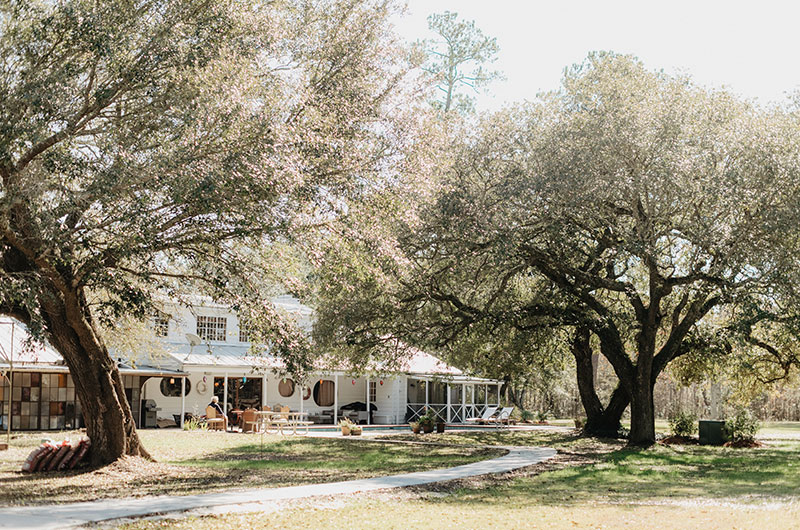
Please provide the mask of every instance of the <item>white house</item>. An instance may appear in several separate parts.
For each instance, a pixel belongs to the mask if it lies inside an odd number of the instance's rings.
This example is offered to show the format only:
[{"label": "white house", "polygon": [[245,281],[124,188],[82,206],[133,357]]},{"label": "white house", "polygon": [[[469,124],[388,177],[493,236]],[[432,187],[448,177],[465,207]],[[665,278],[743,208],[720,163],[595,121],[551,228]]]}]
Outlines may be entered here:
[{"label": "white house", "polygon": [[[327,370],[312,374],[302,387],[290,377],[281,375],[281,361],[268,355],[252,355],[246,327],[242,326],[235,311],[207,300],[196,299],[192,307],[166,305],[165,314],[154,319],[154,329],[161,336],[168,354],[165,358],[150,360],[148,364],[172,371],[185,373],[186,377],[152,378],[145,382],[141,393],[142,399],[153,399],[160,409],[159,416],[181,418],[183,413],[201,414],[215,394],[226,409],[284,405],[294,410],[308,412],[314,423],[335,423],[343,413],[365,423],[396,424],[414,420],[429,406],[446,422],[456,423],[480,414],[487,403],[498,403],[500,381],[472,377],[424,352],[415,351],[402,370],[358,376],[339,370]],[[301,327],[310,328],[313,317],[312,310],[288,295],[271,300],[277,307],[297,319]],[[185,394],[182,400],[181,385],[185,385]]]},{"label": "white house", "polygon": [[[354,376],[343,370],[325,370],[313,374],[302,387],[290,377],[281,375],[281,361],[268,355],[252,355],[247,330],[230,308],[200,298],[192,300],[191,307],[169,303],[153,321],[154,331],[163,343],[165,354],[147,357],[139,353],[113,352],[113,356],[119,359],[132,407],[140,427],[153,427],[155,416],[179,421],[189,414],[202,415],[212,396],[217,395],[226,410],[241,410],[247,407],[288,406],[293,410],[307,412],[314,423],[336,423],[343,414],[361,423],[398,424],[413,420],[427,408],[434,410],[443,421],[461,423],[465,418],[479,416],[487,404],[498,404],[501,381],[472,377],[424,352],[415,350],[404,366],[397,370]],[[72,422],[66,415],[64,421],[31,421],[31,404],[26,405],[22,398],[43,395],[43,379],[49,383],[50,373],[63,373],[69,386],[67,370],[57,353],[45,347],[48,363],[44,365],[40,362],[16,363],[15,370],[42,374],[32,377],[15,379],[13,391],[9,395],[7,379],[0,388],[0,399],[7,397],[13,429],[62,428],[78,424],[79,408],[72,391]],[[281,296],[272,300],[278,308],[296,318],[302,327],[310,328],[313,316],[311,309],[289,296]],[[0,325],[0,351],[6,337]],[[0,371],[8,368],[0,355]],[[8,421],[6,411],[0,422]],[[33,391],[34,382],[42,389]]]}]

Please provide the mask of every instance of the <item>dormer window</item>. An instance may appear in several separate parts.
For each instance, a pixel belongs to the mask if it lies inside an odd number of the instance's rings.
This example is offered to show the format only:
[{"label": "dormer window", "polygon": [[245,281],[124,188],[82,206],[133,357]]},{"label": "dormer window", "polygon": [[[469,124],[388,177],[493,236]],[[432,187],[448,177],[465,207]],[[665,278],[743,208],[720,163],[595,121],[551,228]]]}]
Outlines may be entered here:
[{"label": "dormer window", "polygon": [[250,342],[250,332],[248,323],[245,319],[239,318],[239,342]]},{"label": "dormer window", "polygon": [[202,339],[208,341],[226,341],[226,317],[198,316],[197,319],[196,334]]},{"label": "dormer window", "polygon": [[161,337],[165,337],[168,335],[169,327],[169,316],[161,312],[156,312],[153,317],[153,329],[156,336]]}]

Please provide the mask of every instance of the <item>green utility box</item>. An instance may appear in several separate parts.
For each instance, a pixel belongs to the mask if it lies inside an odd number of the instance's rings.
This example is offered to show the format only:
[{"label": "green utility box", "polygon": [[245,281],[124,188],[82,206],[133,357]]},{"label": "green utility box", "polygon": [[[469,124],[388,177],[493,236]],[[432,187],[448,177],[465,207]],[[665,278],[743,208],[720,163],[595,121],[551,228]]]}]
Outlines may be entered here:
[{"label": "green utility box", "polygon": [[699,442],[703,445],[722,445],[726,440],[724,429],[725,422],[720,420],[699,420]]}]

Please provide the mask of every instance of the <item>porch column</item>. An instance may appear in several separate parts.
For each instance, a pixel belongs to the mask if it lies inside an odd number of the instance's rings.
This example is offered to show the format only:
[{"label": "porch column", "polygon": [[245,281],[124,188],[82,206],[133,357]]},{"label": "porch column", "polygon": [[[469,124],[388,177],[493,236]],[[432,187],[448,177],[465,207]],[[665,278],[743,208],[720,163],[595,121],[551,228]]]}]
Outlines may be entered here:
[{"label": "porch column", "polygon": [[370,415],[371,417],[370,410],[370,381],[368,377],[366,379],[366,398],[367,420],[367,425],[371,424],[370,419]]},{"label": "porch column", "polygon": [[429,405],[429,383],[427,379],[425,379],[425,389],[426,387],[425,394],[425,408],[427,409]]},{"label": "porch column", "polygon": [[223,408],[223,412],[225,415],[226,418],[227,416],[227,412],[228,412],[227,408],[228,400],[228,376],[227,371],[224,375],[224,391]]},{"label": "porch column", "polygon": [[485,384],[484,387],[485,387],[484,400],[484,404],[485,408],[488,407],[488,384]]},{"label": "porch column", "polygon": [[338,424],[338,396],[339,376],[337,373],[334,377],[334,403],[333,422],[334,426]]},{"label": "porch column", "polygon": [[471,416],[478,416],[477,411],[475,400],[475,385],[474,383],[470,385],[471,389],[471,396],[472,412]]},{"label": "porch column", "polygon": [[496,385],[497,389],[497,403],[499,409],[501,405],[501,399],[500,392],[501,386],[499,383]]},{"label": "porch column", "polygon": [[262,392],[261,409],[263,410],[267,403],[267,376],[266,371],[263,375],[262,380]]},{"label": "porch column", "polygon": [[304,391],[304,385],[301,383],[299,387],[299,395],[300,401],[299,412],[303,412]]},{"label": "porch column", "polygon": [[466,384],[462,382],[462,388],[461,395],[462,399],[461,422],[462,423],[466,423],[467,412],[466,407]]},{"label": "porch column", "polygon": [[451,387],[449,383],[447,383],[446,386],[447,395],[446,404],[446,419],[447,423],[451,423]]},{"label": "porch column", "polygon": [[186,382],[186,378],[185,376],[181,378],[181,406],[180,425],[181,431],[184,427],[185,407]]}]

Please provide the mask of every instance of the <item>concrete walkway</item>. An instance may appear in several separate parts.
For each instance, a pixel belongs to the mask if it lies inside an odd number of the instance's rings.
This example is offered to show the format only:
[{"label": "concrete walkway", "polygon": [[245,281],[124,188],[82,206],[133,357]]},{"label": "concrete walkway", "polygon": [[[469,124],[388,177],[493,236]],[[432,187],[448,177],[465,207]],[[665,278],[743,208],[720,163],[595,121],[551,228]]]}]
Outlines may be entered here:
[{"label": "concrete walkway", "polygon": [[187,496],[167,496],[121,499],[110,499],[70,504],[0,509],[0,528],[17,529],[61,529],[110,520],[200,509],[206,510],[213,508],[214,513],[250,511],[260,511],[264,504],[280,500],[300,499],[321,496],[356,493],[440,482],[486,474],[506,472],[541,462],[555,456],[556,451],[550,448],[502,447],[510,452],[497,458],[451,468],[349,481],[268,489],[256,489],[220,492]]}]

